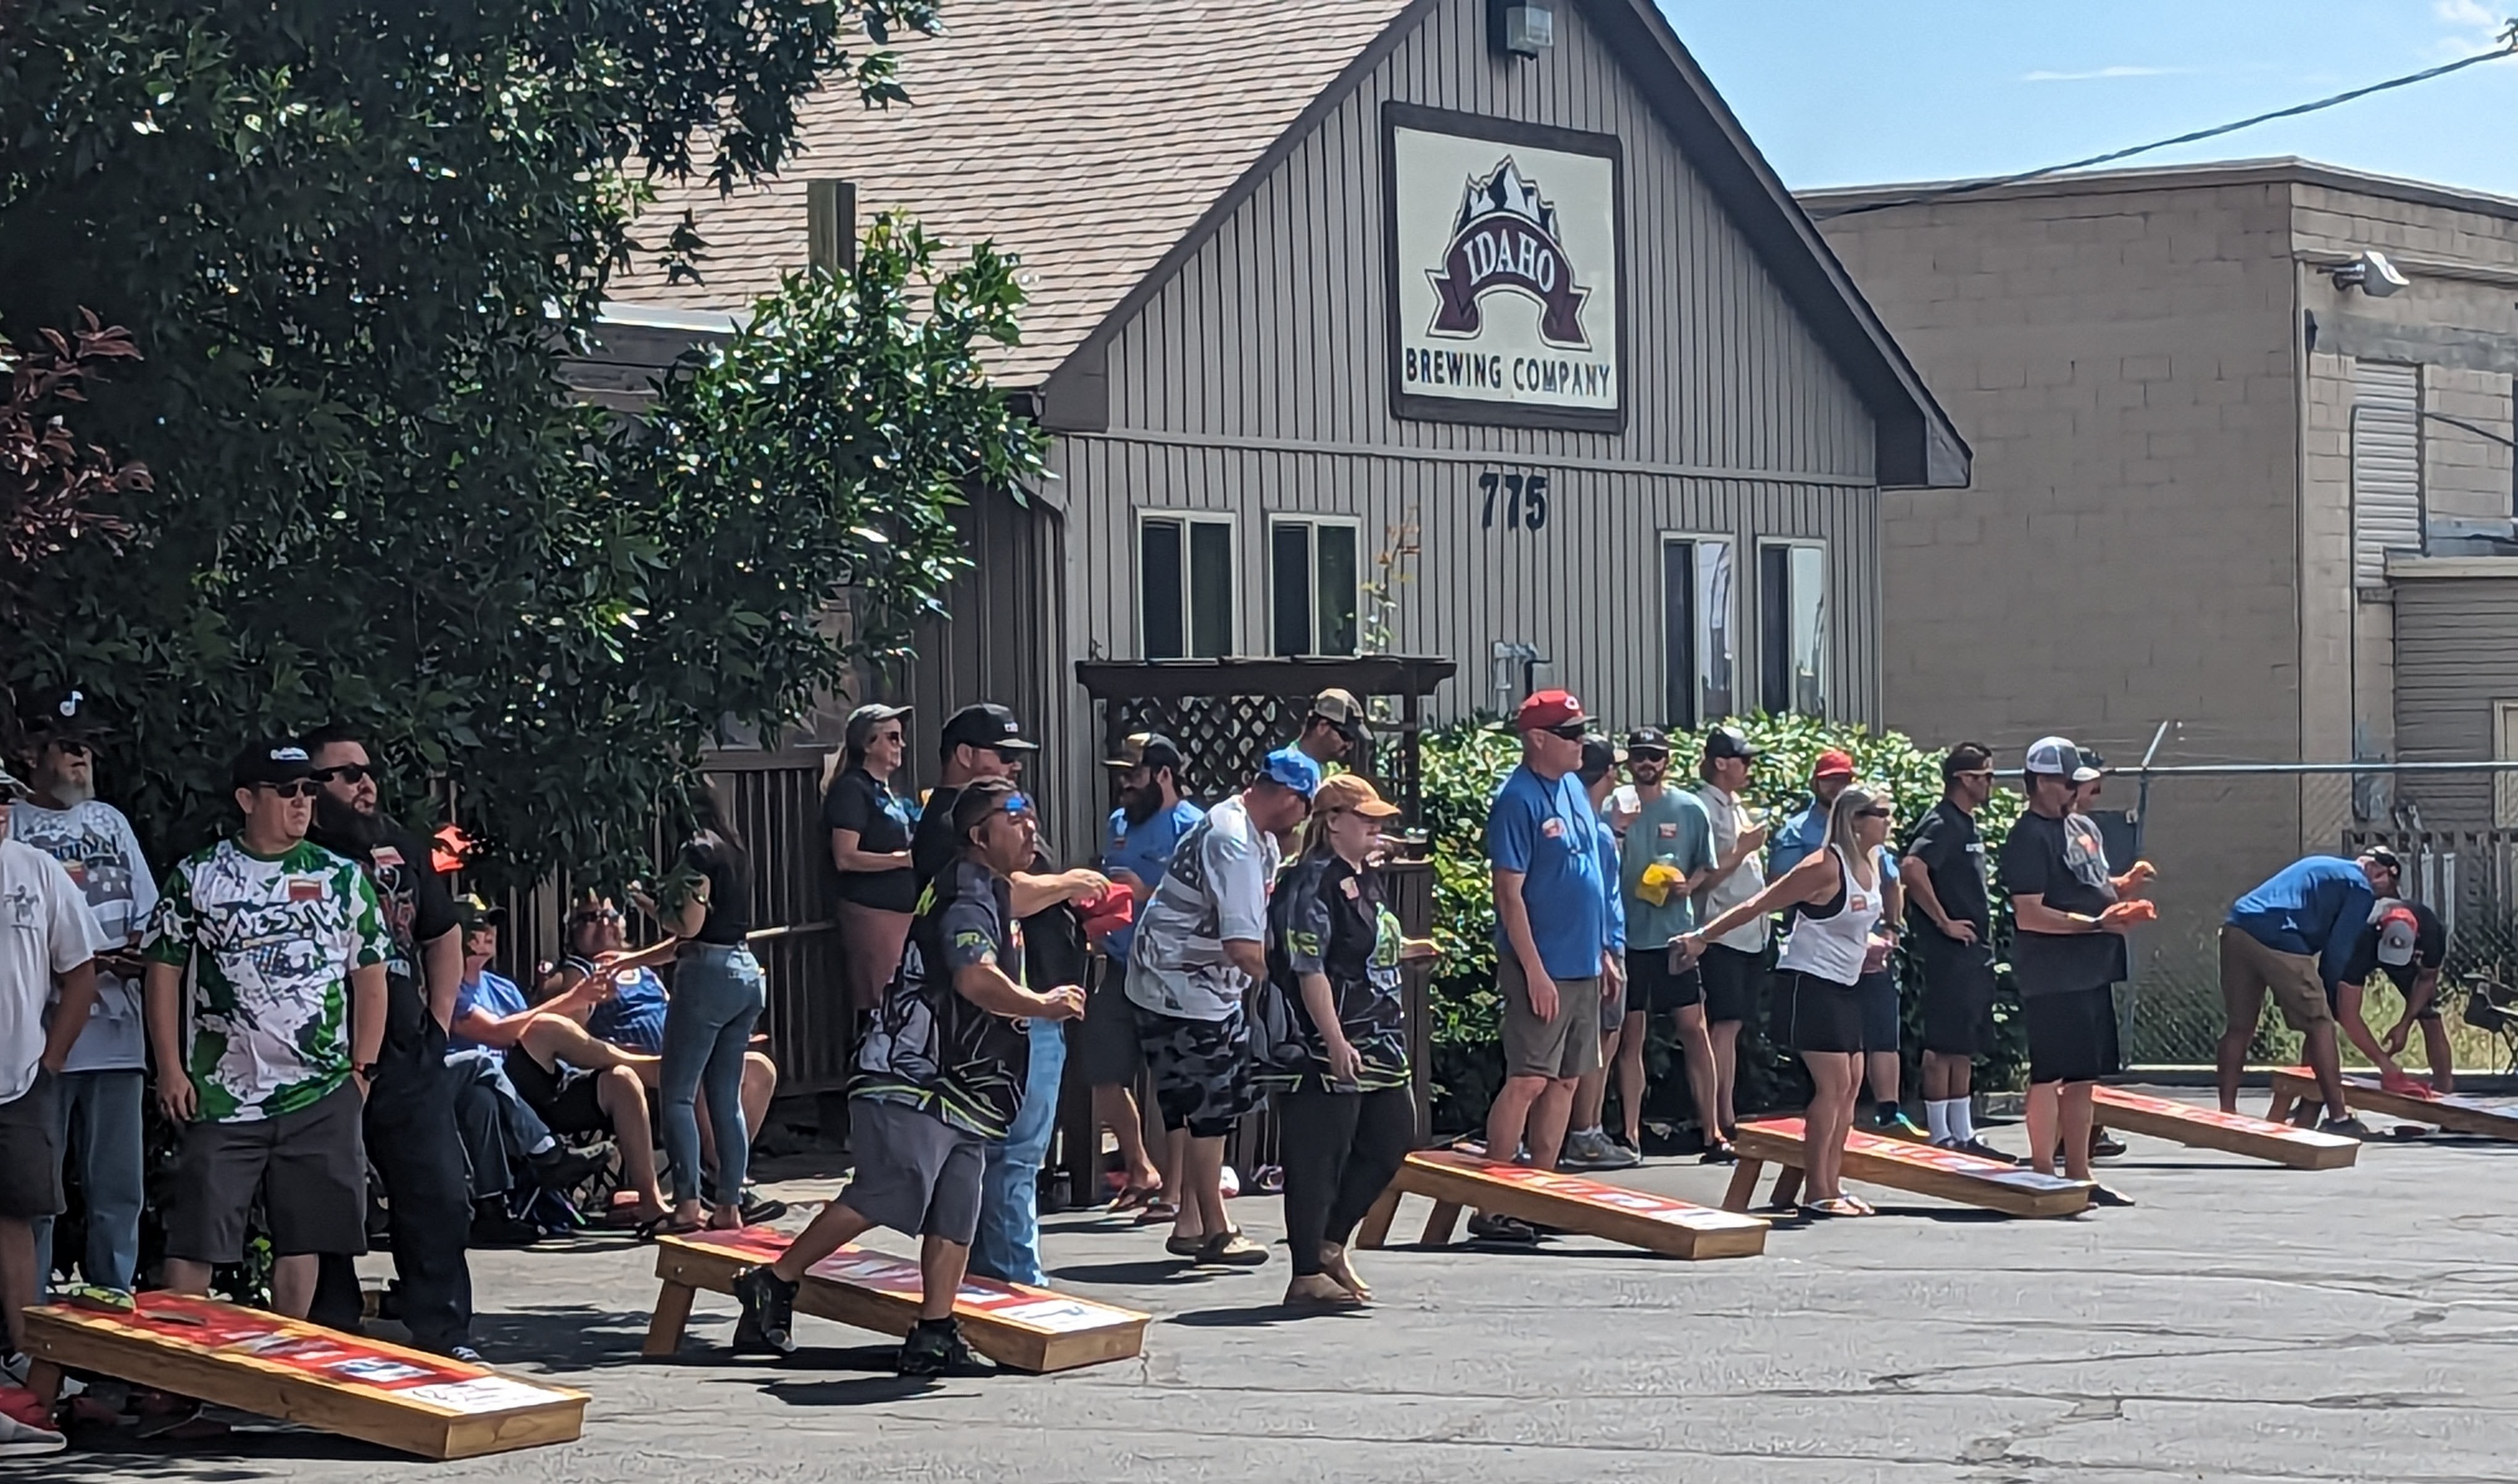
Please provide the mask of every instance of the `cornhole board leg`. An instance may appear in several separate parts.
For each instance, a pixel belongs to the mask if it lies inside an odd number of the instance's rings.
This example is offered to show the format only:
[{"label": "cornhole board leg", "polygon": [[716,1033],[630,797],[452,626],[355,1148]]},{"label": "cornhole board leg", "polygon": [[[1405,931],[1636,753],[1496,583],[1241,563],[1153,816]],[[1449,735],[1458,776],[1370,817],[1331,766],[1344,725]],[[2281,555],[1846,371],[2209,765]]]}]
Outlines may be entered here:
[{"label": "cornhole board leg", "polygon": [[1443,1246],[1453,1244],[1463,1208],[1455,1202],[1435,1200],[1418,1240],[1421,1246]]},{"label": "cornhole board leg", "polygon": [[30,1366],[26,1381],[27,1388],[43,1406],[49,1408],[59,1401],[63,1371],[54,1362],[36,1359]]},{"label": "cornhole board leg", "polygon": [[1382,1248],[1386,1244],[1390,1229],[1395,1219],[1402,1193],[1395,1181],[1375,1201],[1359,1227],[1354,1242],[1355,1246],[1368,1250]]},{"label": "cornhole board leg", "polygon": [[667,1357],[675,1353],[684,1335],[697,1290],[689,1285],[669,1280],[663,1283],[642,1349],[642,1355],[649,1358]]},{"label": "cornhole board leg", "polygon": [[1722,1208],[1736,1212],[1747,1212],[1754,1200],[1757,1183],[1761,1178],[1764,1165],[1762,1160],[1742,1157],[1737,1160],[1734,1172],[1722,1201]]},{"label": "cornhole board leg", "polygon": [[2272,1079],[2272,1093],[2266,1115],[2267,1121],[2287,1122],[2294,1112],[2300,1098],[2298,1086],[2278,1072]]},{"label": "cornhole board leg", "polygon": [[1769,1204],[1776,1209],[1794,1207],[1802,1189],[1804,1172],[1799,1165],[1786,1164],[1779,1172],[1770,1194]]}]

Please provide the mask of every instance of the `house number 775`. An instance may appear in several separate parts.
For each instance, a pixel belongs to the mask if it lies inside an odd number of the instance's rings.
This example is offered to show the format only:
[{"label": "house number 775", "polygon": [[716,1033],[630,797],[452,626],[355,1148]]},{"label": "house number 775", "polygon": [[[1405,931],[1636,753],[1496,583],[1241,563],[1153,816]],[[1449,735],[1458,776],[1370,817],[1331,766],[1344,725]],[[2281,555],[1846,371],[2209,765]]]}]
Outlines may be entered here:
[{"label": "house number 775", "polygon": [[1547,518],[1549,477],[1543,473],[1521,471],[1489,471],[1479,476],[1478,483],[1484,494],[1481,524],[1484,529],[1494,530],[1499,523],[1506,531],[1520,526],[1534,532],[1543,529]]}]

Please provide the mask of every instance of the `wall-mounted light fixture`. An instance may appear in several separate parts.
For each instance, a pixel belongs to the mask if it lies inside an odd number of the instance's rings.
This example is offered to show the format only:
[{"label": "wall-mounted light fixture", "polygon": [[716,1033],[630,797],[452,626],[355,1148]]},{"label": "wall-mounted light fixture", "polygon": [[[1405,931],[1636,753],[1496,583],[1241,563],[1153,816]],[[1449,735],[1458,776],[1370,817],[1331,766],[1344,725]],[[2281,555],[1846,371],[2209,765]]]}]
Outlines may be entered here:
[{"label": "wall-mounted light fixture", "polygon": [[2391,296],[2409,284],[2409,280],[2379,251],[2366,248],[2351,262],[2330,269],[2331,280],[2339,290],[2357,286],[2369,297],[2382,298]]},{"label": "wall-mounted light fixture", "polygon": [[1500,53],[1527,58],[1536,57],[1553,45],[1553,6],[1535,0],[1490,0],[1491,30],[1495,49]]}]

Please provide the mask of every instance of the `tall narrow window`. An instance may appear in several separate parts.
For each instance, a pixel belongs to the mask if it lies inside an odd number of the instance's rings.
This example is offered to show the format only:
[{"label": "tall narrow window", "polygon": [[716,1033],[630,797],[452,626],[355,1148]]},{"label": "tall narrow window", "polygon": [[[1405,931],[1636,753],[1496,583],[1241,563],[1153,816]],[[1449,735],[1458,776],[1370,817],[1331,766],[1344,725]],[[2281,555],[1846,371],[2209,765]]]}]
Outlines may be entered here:
[{"label": "tall narrow window", "polygon": [[1281,656],[1356,654],[1359,640],[1360,572],[1358,527],[1352,522],[1326,518],[1273,517],[1270,530],[1271,652]]},{"label": "tall narrow window", "polygon": [[1770,714],[1827,715],[1826,620],[1826,548],[1821,543],[1762,543],[1759,551],[1759,651],[1761,708]]},{"label": "tall narrow window", "polygon": [[1232,653],[1234,625],[1234,532],[1230,517],[1149,515],[1141,519],[1138,554],[1142,647],[1145,659],[1216,658]]},{"label": "tall narrow window", "polygon": [[2424,517],[2420,367],[2366,361],[2355,364],[2350,435],[2354,586],[2366,589],[2385,587],[2388,553],[2419,554],[2424,543]]},{"label": "tall narrow window", "polygon": [[1692,728],[1733,714],[1734,612],[1732,543],[1721,537],[1666,537],[1663,543],[1665,720],[1671,726]]}]

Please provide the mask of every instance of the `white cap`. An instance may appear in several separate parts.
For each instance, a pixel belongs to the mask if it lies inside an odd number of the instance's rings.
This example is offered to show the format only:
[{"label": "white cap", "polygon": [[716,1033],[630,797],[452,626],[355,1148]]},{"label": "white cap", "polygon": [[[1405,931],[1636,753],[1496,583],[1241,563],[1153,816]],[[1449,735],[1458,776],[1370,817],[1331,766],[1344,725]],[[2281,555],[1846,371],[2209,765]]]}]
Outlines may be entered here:
[{"label": "white cap", "polygon": [[2378,931],[2376,957],[2380,964],[2390,968],[2400,968],[2412,963],[2417,953],[2419,920],[2409,905],[2402,899],[2390,898],[2378,902],[2371,918]]},{"label": "white cap", "polygon": [[2058,735],[2050,735],[2032,743],[2024,755],[2023,769],[2025,773],[2050,775],[2071,779],[2082,767],[2079,749],[2070,739]]}]

